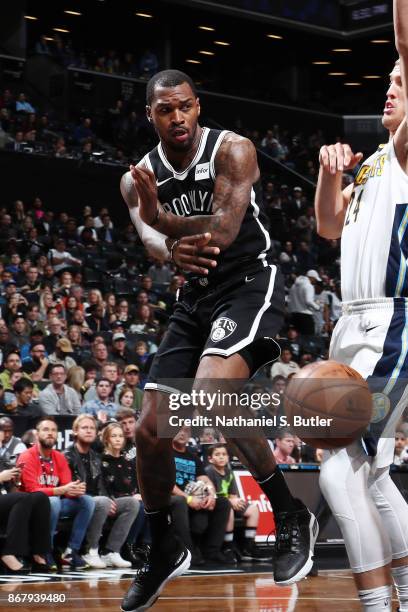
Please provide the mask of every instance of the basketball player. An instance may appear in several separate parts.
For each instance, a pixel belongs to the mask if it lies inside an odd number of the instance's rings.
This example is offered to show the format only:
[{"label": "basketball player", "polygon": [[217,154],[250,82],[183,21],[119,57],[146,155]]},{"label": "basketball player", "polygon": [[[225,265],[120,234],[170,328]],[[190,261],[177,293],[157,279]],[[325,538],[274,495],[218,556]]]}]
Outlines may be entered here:
[{"label": "basketball player", "polygon": [[[281,275],[271,262],[269,234],[262,224],[259,208],[259,171],[254,147],[250,141],[230,132],[209,129],[198,124],[200,106],[194,84],[188,75],[168,69],[155,75],[147,85],[147,114],[161,142],[122,178],[121,189],[132,219],[147,249],[162,258],[174,260],[180,266],[182,255],[189,265],[198,266],[182,290],[165,337],[156,354],[145,389],[142,413],[136,434],[139,482],[152,533],[152,549],[149,565],[133,582],[122,603],[122,610],[127,612],[151,607],[168,579],[178,576],[189,567],[190,555],[174,533],[169,512],[170,495],[175,481],[174,465],[170,439],[157,438],[157,401],[168,400],[169,387],[159,381],[171,378],[197,378],[196,389],[203,389],[203,380],[226,379],[247,379],[262,365],[277,358],[280,350],[273,338],[281,328],[284,308],[284,288]],[[311,568],[313,549],[318,529],[316,519],[300,501],[292,497],[265,438],[229,440],[233,450],[248,467],[271,502],[277,523],[275,581],[288,584],[305,576]],[[190,260],[183,240],[196,235],[205,236],[207,251],[199,245],[189,244]]]},{"label": "basketball player", "polygon": [[407,104],[406,74],[408,63],[408,6],[405,0],[395,0],[394,17],[397,47],[401,57],[391,73],[382,123],[389,130],[390,140],[363,163],[352,185],[341,191],[342,171],[353,169],[362,159],[362,153],[354,154],[348,145],[337,144],[322,148],[320,152],[320,172],[315,202],[319,234],[326,238],[341,238],[341,270],[343,313],[333,333],[330,352],[330,358],[350,365],[366,378],[375,394],[374,417],[369,434],[364,440],[352,443],[347,448],[326,452],[321,469],[320,486],[341,529],[363,609],[372,612],[392,610],[392,578],[396,585],[401,612],[408,612],[408,507],[389,475],[389,467],[393,460],[394,434],[395,428],[407,403],[406,379],[408,367],[406,344],[408,291],[405,278],[407,239],[404,233],[408,214],[408,177],[406,108]]}]

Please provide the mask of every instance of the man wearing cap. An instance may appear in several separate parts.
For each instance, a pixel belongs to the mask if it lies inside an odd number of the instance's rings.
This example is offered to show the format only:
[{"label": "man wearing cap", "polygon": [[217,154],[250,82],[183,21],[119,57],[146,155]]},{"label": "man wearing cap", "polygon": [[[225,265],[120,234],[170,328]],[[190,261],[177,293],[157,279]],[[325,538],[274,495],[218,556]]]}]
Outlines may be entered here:
[{"label": "man wearing cap", "polygon": [[315,331],[314,312],[318,311],[320,307],[315,300],[315,293],[314,284],[322,281],[316,270],[309,270],[305,276],[301,275],[295,281],[290,290],[289,297],[289,311],[291,315],[292,322],[301,334],[310,335],[314,335]]},{"label": "man wearing cap", "polygon": [[124,373],[124,378],[123,382],[118,385],[116,389],[115,396],[115,401],[119,404],[119,395],[123,387],[128,387],[132,389],[134,395],[134,399],[132,407],[139,415],[141,409],[143,396],[143,392],[138,386],[140,379],[140,371],[138,366],[134,364],[130,364],[125,368]]},{"label": "man wearing cap", "polygon": [[39,393],[39,404],[44,414],[50,415],[73,414],[78,415],[80,411],[81,405],[77,392],[69,386],[65,385],[66,377],[66,372],[65,367],[61,364],[53,364],[50,368],[50,377],[51,383]]},{"label": "man wearing cap", "polygon": [[293,194],[290,200],[289,208],[286,211],[289,216],[294,219],[298,219],[300,215],[304,214],[305,208],[305,204],[302,187],[298,186],[293,188]]},{"label": "man wearing cap", "polygon": [[135,361],[135,356],[134,352],[129,349],[126,345],[126,335],[122,332],[114,332],[112,339],[112,348],[110,354],[110,359],[115,362],[123,368],[129,364]]},{"label": "man wearing cap", "polygon": [[60,338],[56,344],[55,352],[49,355],[49,360],[50,364],[62,364],[65,368],[67,370],[72,367],[77,365],[75,360],[71,357],[69,355],[73,353],[73,348],[71,343],[68,338]]}]

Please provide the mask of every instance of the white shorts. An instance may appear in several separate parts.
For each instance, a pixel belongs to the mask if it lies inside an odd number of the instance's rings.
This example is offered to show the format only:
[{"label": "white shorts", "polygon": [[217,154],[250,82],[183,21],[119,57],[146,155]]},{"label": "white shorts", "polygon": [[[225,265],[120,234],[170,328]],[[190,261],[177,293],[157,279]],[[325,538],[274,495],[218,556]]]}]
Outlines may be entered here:
[{"label": "white shorts", "polygon": [[372,469],[374,470],[391,464],[393,459],[395,429],[408,402],[408,299],[402,298],[381,298],[383,299],[359,300],[343,303],[343,313],[334,330],[330,347],[330,358],[349,365],[359,372],[368,382],[373,395],[373,420],[370,426],[370,435],[362,443],[369,454],[374,455]]}]

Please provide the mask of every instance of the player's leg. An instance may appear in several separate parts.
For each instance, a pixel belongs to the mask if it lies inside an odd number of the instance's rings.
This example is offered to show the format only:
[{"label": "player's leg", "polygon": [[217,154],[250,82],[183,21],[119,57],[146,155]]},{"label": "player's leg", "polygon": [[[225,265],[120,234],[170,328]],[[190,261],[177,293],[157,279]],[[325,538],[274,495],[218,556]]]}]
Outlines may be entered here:
[{"label": "player's leg", "polygon": [[391,610],[391,600],[392,584],[390,568],[391,560],[391,548],[389,538],[380,515],[368,489],[368,482],[370,471],[370,461],[358,441],[346,448],[326,453],[321,467],[320,478],[320,487],[329,505],[342,533],[354,578],[364,610],[372,612]]},{"label": "player's leg", "polygon": [[388,534],[391,543],[392,557],[391,572],[397,592],[399,601],[399,608],[401,612],[408,612],[408,511],[407,504],[394,482],[392,481],[388,466],[376,470],[370,477],[369,484],[369,491],[379,511],[382,518],[384,527]]},{"label": "player's leg", "polygon": [[159,407],[164,413],[168,408],[168,393],[159,380],[173,378],[178,379],[194,377],[202,346],[198,345],[199,331],[181,315],[178,319],[174,318],[158,351],[152,364],[148,382],[145,387],[141,416],[138,422],[136,432],[138,484],[140,488],[151,533],[151,547],[149,562],[144,571],[138,574],[132,583],[122,602],[122,611],[128,612],[151,607],[160,594],[167,581],[183,573],[190,566],[191,554],[176,533],[171,512],[171,495],[175,482],[175,466],[171,438],[158,438],[157,427],[157,415]]},{"label": "player's leg", "polygon": [[[252,474],[270,501],[274,512],[277,529],[274,574],[276,583],[289,584],[300,579],[308,574],[313,564],[313,550],[318,532],[318,525],[314,516],[301,501],[293,497],[280,470],[277,466],[269,444],[264,434],[260,433],[258,437],[243,437],[227,438],[229,445]],[[239,352],[225,358],[214,355],[207,355],[202,358],[197,372],[196,383],[197,390],[202,389],[209,393],[214,391],[217,379],[242,381],[249,378],[251,370],[247,360]],[[223,411],[223,406],[214,406],[213,416]]]}]

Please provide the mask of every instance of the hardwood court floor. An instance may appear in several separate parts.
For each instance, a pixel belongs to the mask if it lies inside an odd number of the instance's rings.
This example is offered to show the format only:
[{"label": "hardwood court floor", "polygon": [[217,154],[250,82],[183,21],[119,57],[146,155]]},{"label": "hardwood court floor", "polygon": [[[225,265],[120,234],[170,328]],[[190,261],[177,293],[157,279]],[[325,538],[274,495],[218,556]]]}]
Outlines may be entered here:
[{"label": "hardwood court floor", "polygon": [[[309,578],[289,587],[277,587],[269,575],[260,573],[223,573],[215,575],[186,575],[168,584],[159,600],[152,609],[153,612],[243,612],[354,612],[361,610],[350,572],[346,570],[320,571],[319,577]],[[8,578],[9,582],[0,584],[0,610],[42,612],[46,610],[83,610],[103,612],[118,612],[122,596],[130,581],[128,575],[124,576],[114,571],[72,573],[67,576],[61,574],[45,582],[34,582],[29,580],[42,580],[42,578],[29,577],[25,583],[17,582],[16,578]],[[34,602],[41,596],[51,595],[55,601]],[[26,593],[26,601],[18,603],[10,600],[23,598]],[[59,595],[65,595],[65,603],[56,601]]]}]

